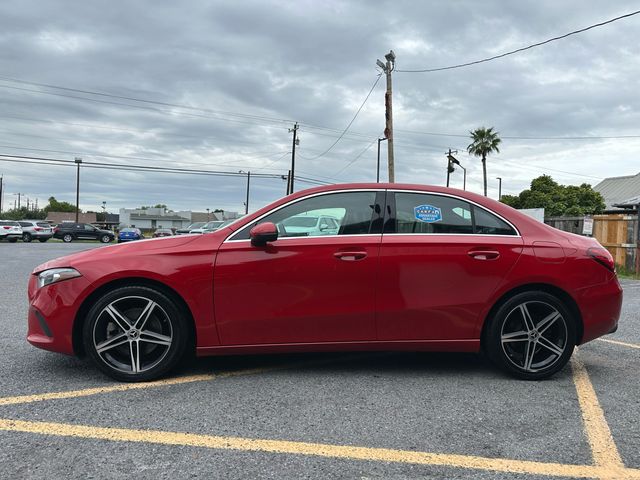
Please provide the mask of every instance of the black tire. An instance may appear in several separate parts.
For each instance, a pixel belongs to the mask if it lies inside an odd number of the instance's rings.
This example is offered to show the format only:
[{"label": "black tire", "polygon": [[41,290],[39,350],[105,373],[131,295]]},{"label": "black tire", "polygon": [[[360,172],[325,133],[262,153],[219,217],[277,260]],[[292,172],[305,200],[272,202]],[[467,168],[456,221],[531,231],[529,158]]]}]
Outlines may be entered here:
[{"label": "black tire", "polygon": [[68,233],[66,234],[64,234],[62,238],[63,242],[68,243],[72,241],[74,239],[72,234]]},{"label": "black tire", "polygon": [[39,240],[38,238],[39,242],[44,243],[48,241],[48,238],[39,238]]},{"label": "black tire", "polygon": [[25,232],[22,236],[22,241],[26,243],[30,243],[32,241],[32,237],[31,234]]},{"label": "black tire", "polygon": [[110,235],[105,235],[107,234],[103,235],[100,238],[101,243],[107,243],[111,242],[112,238]]},{"label": "black tire", "polygon": [[13,238],[9,238],[8,241],[11,243],[16,243],[18,240],[18,238],[12,237]]},{"label": "black tire", "polygon": [[576,318],[560,299],[550,294],[540,291],[530,291],[515,295],[502,304],[489,321],[483,340],[483,347],[490,359],[501,368],[517,378],[528,380],[540,380],[551,377],[565,366],[572,354],[576,343]]},{"label": "black tire", "polygon": [[[155,289],[142,286],[127,286],[108,292],[95,303],[87,315],[83,328],[83,342],[85,350],[100,370],[114,379],[129,382],[148,381],[163,376],[175,367],[184,356],[189,336],[189,330],[185,316],[168,296]],[[142,314],[148,307],[152,308],[146,321]],[[112,313],[114,308],[128,323],[123,324],[123,319]],[[135,328],[136,319],[141,322],[139,328]]]}]

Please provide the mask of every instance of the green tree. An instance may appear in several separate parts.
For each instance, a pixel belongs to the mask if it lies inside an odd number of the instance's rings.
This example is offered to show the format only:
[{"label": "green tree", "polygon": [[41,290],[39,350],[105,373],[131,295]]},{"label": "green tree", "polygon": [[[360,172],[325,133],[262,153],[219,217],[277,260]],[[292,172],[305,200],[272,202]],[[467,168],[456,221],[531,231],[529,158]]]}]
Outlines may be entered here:
[{"label": "green tree", "polygon": [[53,196],[48,199],[49,202],[48,205],[44,207],[44,211],[48,213],[49,212],[76,212],[76,206],[68,202],[59,202]]},{"label": "green tree", "polygon": [[566,186],[559,184],[546,174],[532,180],[530,189],[523,190],[519,195],[504,195],[500,201],[515,208],[544,208],[546,217],[557,216],[578,216],[601,213],[606,208],[602,196],[586,183],[579,186]]},{"label": "green tree", "polygon": [[487,196],[487,183],[486,160],[488,154],[495,153],[499,153],[499,144],[502,142],[498,135],[498,132],[494,132],[493,127],[488,128],[480,127],[473,131],[469,132],[471,136],[472,142],[467,148],[468,153],[477,157],[481,157],[483,169],[484,195]]}]

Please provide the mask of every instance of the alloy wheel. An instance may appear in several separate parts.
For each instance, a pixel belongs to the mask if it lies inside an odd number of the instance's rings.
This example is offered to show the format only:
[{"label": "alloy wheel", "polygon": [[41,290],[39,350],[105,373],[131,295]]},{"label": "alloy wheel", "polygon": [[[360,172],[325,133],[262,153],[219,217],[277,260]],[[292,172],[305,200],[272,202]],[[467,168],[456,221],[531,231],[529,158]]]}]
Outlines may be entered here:
[{"label": "alloy wheel", "polygon": [[98,315],[93,328],[93,346],[98,356],[109,368],[125,374],[138,374],[148,371],[161,363],[167,355],[172,345],[174,334],[171,320],[164,308],[152,299],[140,296],[126,296],[114,300],[103,308]]},{"label": "alloy wheel", "polygon": [[501,327],[500,336],[501,346],[504,353],[509,362],[518,369],[525,372],[533,373],[550,368],[559,361],[570,344],[566,320],[559,310],[547,302],[535,300],[522,302],[510,311],[505,317]]}]

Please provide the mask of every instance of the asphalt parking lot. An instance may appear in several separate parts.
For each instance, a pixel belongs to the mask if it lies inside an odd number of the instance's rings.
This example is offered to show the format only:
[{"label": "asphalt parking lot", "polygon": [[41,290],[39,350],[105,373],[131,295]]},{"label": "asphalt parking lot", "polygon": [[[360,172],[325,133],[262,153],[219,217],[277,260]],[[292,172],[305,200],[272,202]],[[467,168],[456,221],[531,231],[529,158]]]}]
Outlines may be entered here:
[{"label": "asphalt parking lot", "polygon": [[100,245],[87,243],[1,244],[0,251],[0,422],[0,478],[391,478],[452,479],[502,478],[515,479],[552,478],[640,478],[640,282],[625,281],[623,314],[618,332],[581,347],[568,367],[548,382],[524,382],[505,377],[478,355],[389,353],[256,356],[197,359],[168,379],[144,384],[118,384],[105,377],[87,361],[38,350],[25,341],[27,308],[26,282],[32,268],[46,260]]}]

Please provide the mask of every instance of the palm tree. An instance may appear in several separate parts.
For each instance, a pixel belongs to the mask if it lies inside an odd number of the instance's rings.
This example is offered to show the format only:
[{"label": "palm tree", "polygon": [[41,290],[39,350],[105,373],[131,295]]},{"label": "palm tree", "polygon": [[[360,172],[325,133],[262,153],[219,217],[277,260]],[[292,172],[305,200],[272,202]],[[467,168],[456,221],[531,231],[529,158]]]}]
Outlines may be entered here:
[{"label": "palm tree", "polygon": [[497,133],[493,131],[493,127],[487,128],[481,127],[469,132],[471,136],[472,142],[467,148],[468,153],[477,157],[481,157],[483,169],[484,187],[484,195],[487,196],[487,183],[486,160],[487,155],[494,152],[499,153],[498,145],[502,142]]}]

